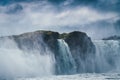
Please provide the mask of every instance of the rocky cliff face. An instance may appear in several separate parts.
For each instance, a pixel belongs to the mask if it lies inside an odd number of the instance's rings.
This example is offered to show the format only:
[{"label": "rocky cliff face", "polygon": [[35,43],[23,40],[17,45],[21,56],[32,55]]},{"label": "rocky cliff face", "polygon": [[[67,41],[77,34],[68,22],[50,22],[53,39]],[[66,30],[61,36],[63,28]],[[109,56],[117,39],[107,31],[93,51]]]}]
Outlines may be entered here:
[{"label": "rocky cliff face", "polygon": [[53,52],[54,52],[57,45],[56,42],[57,44],[57,40],[59,37],[59,33],[55,32],[47,31],[35,31],[37,32],[32,32],[19,35],[16,35],[12,36],[14,40],[15,40],[18,45],[20,49],[24,50],[28,49],[26,50],[30,50],[37,49],[38,50],[42,48],[44,51],[47,45]]},{"label": "rocky cliff face", "polygon": [[87,36],[86,33],[81,32],[77,31],[73,31],[75,32],[72,32],[68,34],[67,35],[64,39],[65,39],[65,40],[68,44],[70,48],[72,55],[74,58],[77,65],[77,72],[91,72],[95,70],[93,70],[89,69],[89,65],[93,66],[94,62],[92,62],[91,57],[94,58],[95,51],[95,47],[90,38],[90,37]]},{"label": "rocky cliff face", "polygon": [[[86,34],[82,32],[76,31],[69,33],[59,34],[58,32],[46,31],[35,31],[37,32],[32,32],[19,35],[9,36],[10,38],[14,39],[20,49],[29,51],[35,50],[40,51],[40,49],[45,51],[47,51],[47,49],[50,49],[54,54],[56,61],[56,74],[61,74],[61,73],[65,71],[62,71],[59,73],[59,69],[58,69],[60,65],[59,64],[63,62],[63,58],[62,60],[61,57],[58,57],[62,54],[59,52],[59,48],[58,39],[64,39],[64,40],[68,45],[70,49],[72,55],[75,61],[76,67],[76,72],[93,72],[94,70],[89,69],[89,65],[90,65],[94,64],[91,59],[91,58],[89,59],[90,56],[92,56],[94,59],[93,55],[94,56],[95,51],[95,47],[91,40]],[[43,52],[42,54],[44,54]],[[46,44],[43,44],[44,43]]]}]

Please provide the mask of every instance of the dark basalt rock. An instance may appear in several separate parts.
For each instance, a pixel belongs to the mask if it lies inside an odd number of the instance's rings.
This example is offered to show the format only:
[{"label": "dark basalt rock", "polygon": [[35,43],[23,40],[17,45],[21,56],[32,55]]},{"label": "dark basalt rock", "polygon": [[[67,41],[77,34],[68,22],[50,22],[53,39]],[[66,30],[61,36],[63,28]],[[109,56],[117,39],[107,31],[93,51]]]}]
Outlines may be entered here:
[{"label": "dark basalt rock", "polygon": [[41,31],[43,30],[39,31],[26,33],[19,35],[14,35],[12,36],[18,45],[19,48],[23,50],[32,50],[37,49],[38,50],[42,48],[44,51],[45,49],[43,48],[46,48],[47,44],[52,51],[53,49],[53,53],[55,50],[54,49],[56,48],[56,44],[57,40],[59,37],[59,33],[58,32],[46,31]]},{"label": "dark basalt rock", "polygon": [[[65,40],[68,44],[70,48],[73,58],[74,58],[77,65],[77,71],[80,72],[84,72],[80,70],[83,70],[81,66],[83,65],[82,62],[86,63],[83,61],[87,61],[85,60],[92,56],[94,59],[93,55],[94,57],[95,51],[95,47],[90,38],[90,37],[87,36],[86,33],[81,32],[77,31],[73,31],[75,32],[72,32],[66,35],[64,35],[65,37],[64,38]],[[89,71],[89,67],[85,69],[88,70],[85,72],[92,72],[90,71],[91,69]],[[86,64],[92,63],[91,62],[89,59]]]},{"label": "dark basalt rock", "polygon": [[83,57],[85,57],[85,54],[89,54],[91,51],[91,53],[95,53],[94,47],[95,49],[95,47],[90,38],[90,37],[87,36],[86,33],[77,31],[73,31],[75,32],[67,33],[69,34],[65,33],[61,34],[60,37],[61,38],[65,40],[68,44],[70,48],[73,53],[75,52],[73,51],[72,50],[80,49],[80,51],[78,52],[82,52],[81,55]]},{"label": "dark basalt rock", "polygon": [[120,36],[115,35],[107,38],[103,38],[103,40],[120,40]]},{"label": "dark basalt rock", "polygon": [[54,53],[58,53],[57,49],[58,51],[58,46],[57,42],[58,44],[57,40],[59,37],[59,33],[58,32],[46,31],[41,35],[43,36],[43,40],[49,47]]},{"label": "dark basalt rock", "polygon": [[[93,48],[95,47],[92,42],[90,38],[90,37],[87,36],[86,33],[81,32],[77,31],[76,31],[69,33],[65,39],[65,40],[68,44],[72,52],[74,53],[73,49],[74,50],[79,49],[79,52],[82,52],[80,55],[84,58],[86,54],[88,54],[91,52],[94,53],[94,49]],[[75,52],[75,54],[76,54],[76,53]],[[89,53],[88,53],[88,52],[89,52]]]},{"label": "dark basalt rock", "polygon": [[[86,34],[87,33],[76,31],[70,33],[66,33],[60,34],[58,32],[48,31],[43,31],[41,30],[39,31],[26,33],[19,35],[8,36],[14,39],[20,49],[27,51],[38,50],[38,51],[42,50],[47,51],[46,47],[47,48],[48,48],[54,53],[56,61],[56,74],[58,74],[60,73],[57,73],[57,69],[59,65],[59,62],[62,62],[62,58],[61,60],[60,57],[59,57],[61,53],[59,51],[59,47],[57,38],[58,39],[64,39],[67,43],[70,48],[71,53],[73,57],[75,60],[76,65],[77,67],[77,71],[79,72],[83,72],[79,70],[83,70],[84,69],[80,69],[82,64],[81,61],[86,61],[87,63],[85,64],[91,63],[91,62],[89,59],[87,62],[87,57],[88,59],[89,55],[93,57],[95,52],[95,47],[91,40]],[[86,68],[88,69],[86,72],[92,72],[89,69],[90,68]]]}]

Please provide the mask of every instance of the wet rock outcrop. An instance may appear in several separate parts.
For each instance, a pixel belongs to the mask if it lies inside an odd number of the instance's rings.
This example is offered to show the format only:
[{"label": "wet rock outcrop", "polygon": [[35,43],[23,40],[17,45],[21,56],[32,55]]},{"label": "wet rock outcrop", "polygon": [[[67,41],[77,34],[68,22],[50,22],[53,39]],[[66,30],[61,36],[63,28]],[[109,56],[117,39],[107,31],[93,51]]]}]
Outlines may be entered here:
[{"label": "wet rock outcrop", "polygon": [[53,52],[56,60],[56,74],[60,74],[63,72],[61,70],[61,73],[58,72],[60,64],[59,66],[59,64],[63,62],[63,59],[60,57],[61,53],[59,52],[59,48],[58,39],[64,39],[64,40],[68,45],[69,47],[74,60],[75,60],[76,68],[75,66],[77,73],[84,72],[93,72],[94,70],[89,69],[90,64],[92,67],[94,63],[91,59],[91,55],[93,59],[95,57],[93,57],[95,53],[95,47],[90,38],[91,37],[88,37],[86,33],[77,31],[72,32],[68,33],[59,34],[58,32],[48,31],[44,31],[40,30],[40,31],[26,33],[19,35],[8,36],[10,37],[8,38],[12,38],[17,44],[19,48],[25,51],[33,51],[35,50],[40,51],[39,53],[42,54],[46,54],[44,53],[40,52],[42,51],[47,52],[48,49],[51,50],[52,54]]},{"label": "wet rock outcrop", "polygon": [[111,36],[107,38],[103,38],[103,40],[120,40],[120,36],[114,35],[115,36]]},{"label": "wet rock outcrop", "polygon": [[91,57],[94,58],[95,51],[95,47],[90,38],[91,37],[88,37],[86,33],[77,31],[73,31],[75,32],[72,32],[68,34],[63,34],[62,36],[66,42],[67,42],[70,48],[73,58],[74,58],[77,65],[77,72],[90,72],[95,71],[90,69],[89,68],[90,64],[92,67],[94,64],[94,63],[91,59]]}]

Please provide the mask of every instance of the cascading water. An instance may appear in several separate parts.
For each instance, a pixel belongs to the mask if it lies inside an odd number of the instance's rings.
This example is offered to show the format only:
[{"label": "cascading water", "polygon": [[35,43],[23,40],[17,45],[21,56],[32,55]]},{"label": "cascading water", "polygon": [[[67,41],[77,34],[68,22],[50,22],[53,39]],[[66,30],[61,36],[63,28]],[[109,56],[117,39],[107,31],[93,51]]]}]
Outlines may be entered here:
[{"label": "cascading water", "polygon": [[62,39],[58,39],[59,49],[59,54],[60,52],[59,59],[60,59],[59,68],[58,72],[61,74],[71,74],[76,73],[76,65],[74,60],[71,54],[68,44]]},{"label": "cascading water", "polygon": [[120,41],[118,40],[97,40],[93,41],[96,47],[96,57],[95,62],[96,60],[96,72],[120,72]]},{"label": "cascading water", "polygon": [[42,52],[47,54],[42,55],[38,52],[37,51],[35,52],[31,52],[27,53],[26,51],[23,51],[18,48],[16,42],[15,44],[14,40],[7,38],[4,39],[0,39],[0,79],[3,78],[8,78],[8,80],[10,80],[10,78],[21,77],[34,77],[50,75],[54,74],[54,57],[53,57],[51,52],[50,51],[46,51],[49,53],[44,52]]},{"label": "cascading water", "polygon": [[[81,62],[79,68],[82,72],[79,73],[89,73],[87,72],[91,73],[95,72],[97,73],[101,73],[116,72],[120,72],[120,63],[119,65],[120,61],[120,41],[118,40],[94,40],[93,42],[96,48],[95,47],[96,51],[94,55],[93,54],[91,55],[90,53],[87,55],[85,60],[81,60],[81,58],[78,60]],[[69,74],[69,72],[73,74],[74,73],[78,70],[76,69],[77,63],[76,65],[75,61],[71,54],[69,47],[65,41],[61,39],[58,40],[59,46],[59,50],[60,54],[59,56],[61,60],[62,58],[62,62],[60,63],[59,63],[61,67],[60,70],[61,71],[65,72],[63,73],[61,74],[67,73],[65,74]],[[71,66],[73,66],[72,68],[71,70]]]},{"label": "cascading water", "polygon": [[[46,45],[42,46],[43,45],[38,44],[39,46],[36,46],[37,49],[32,51],[31,50],[27,51],[22,50],[18,48],[18,46],[12,38],[4,38],[0,39],[0,78],[4,77],[9,79],[13,77],[35,77],[46,76],[55,74],[56,66],[57,64],[57,70],[58,74],[73,74],[77,72],[78,68],[82,71],[77,73],[81,73],[94,72],[102,73],[113,72],[120,72],[120,41],[118,40],[94,40],[93,42],[96,48],[96,53],[94,54],[86,54],[86,59],[82,59],[79,57],[80,59],[78,59],[80,63],[79,62],[80,66],[76,66],[78,65],[75,60],[75,57],[73,57],[74,54],[72,54],[68,45],[63,39],[58,39],[58,52],[60,53],[51,53],[51,52],[48,48],[46,49],[47,46]],[[34,41],[34,46],[31,47],[33,47],[36,45],[37,45],[37,41],[36,43]],[[57,59],[56,57],[54,58],[55,55],[53,54],[57,54]],[[44,43],[44,42],[40,40],[42,44]],[[74,55],[76,56],[80,56],[76,54]],[[43,49],[45,50],[40,50]],[[25,50],[27,50],[26,48]],[[38,50],[40,51],[37,51]]]}]

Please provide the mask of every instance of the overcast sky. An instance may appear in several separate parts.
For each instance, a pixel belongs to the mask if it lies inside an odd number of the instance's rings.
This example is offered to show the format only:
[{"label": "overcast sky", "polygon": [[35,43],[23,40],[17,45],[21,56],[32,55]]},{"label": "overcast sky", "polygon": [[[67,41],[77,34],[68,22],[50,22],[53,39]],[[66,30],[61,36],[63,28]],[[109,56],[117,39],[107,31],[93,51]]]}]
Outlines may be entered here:
[{"label": "overcast sky", "polygon": [[119,30],[116,30],[116,26],[115,25],[120,19],[120,0],[0,0],[0,36],[13,35],[20,34],[25,32],[29,32],[39,30],[50,30],[57,31],[61,33],[64,32],[68,32],[76,30],[86,32],[88,35],[94,39],[97,39],[113,35],[119,34]]}]

